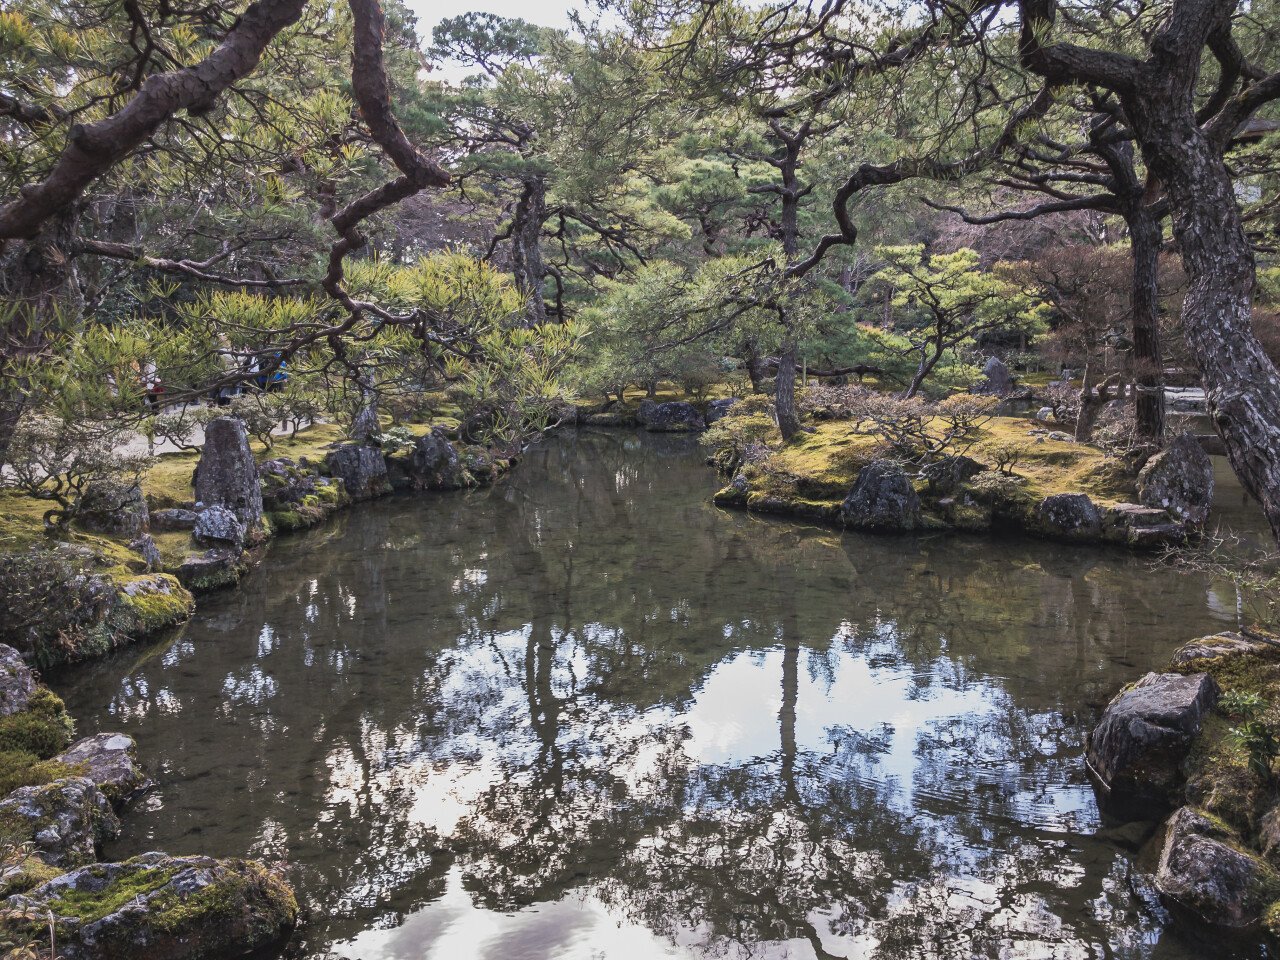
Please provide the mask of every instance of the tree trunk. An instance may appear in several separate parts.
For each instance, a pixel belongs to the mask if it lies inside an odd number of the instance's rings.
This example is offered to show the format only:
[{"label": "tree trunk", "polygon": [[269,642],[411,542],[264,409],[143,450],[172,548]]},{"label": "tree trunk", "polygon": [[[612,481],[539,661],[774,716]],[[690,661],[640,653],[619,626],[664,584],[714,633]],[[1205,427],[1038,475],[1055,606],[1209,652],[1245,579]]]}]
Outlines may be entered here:
[{"label": "tree trunk", "polygon": [[547,273],[541,250],[541,231],[547,217],[545,180],[540,176],[530,176],[523,181],[521,194],[513,214],[511,235],[512,245],[512,268],[517,288],[525,298],[527,325],[534,326],[547,322],[547,310],[543,292],[543,281]]},{"label": "tree trunk", "polygon": [[795,398],[795,389],[796,345],[789,337],[784,343],[780,354],[776,379],[775,408],[779,429],[785,442],[789,440],[801,430],[801,422]]},{"label": "tree trunk", "polygon": [[1174,231],[1189,281],[1181,318],[1185,339],[1196,359],[1207,396],[1209,413],[1223,440],[1232,465],[1243,486],[1259,500],[1276,540],[1280,541],[1280,376],[1252,330],[1252,297],[1255,281],[1255,260],[1243,226],[1227,166],[1195,122],[1190,94],[1153,84],[1126,104],[1149,169],[1165,186],[1170,200]]},{"label": "tree trunk", "polygon": [[1163,362],[1159,324],[1159,252],[1161,239],[1159,222],[1145,205],[1139,204],[1128,217],[1133,271],[1131,309],[1132,357],[1136,438],[1143,443],[1160,447],[1163,439],[1165,415]]}]

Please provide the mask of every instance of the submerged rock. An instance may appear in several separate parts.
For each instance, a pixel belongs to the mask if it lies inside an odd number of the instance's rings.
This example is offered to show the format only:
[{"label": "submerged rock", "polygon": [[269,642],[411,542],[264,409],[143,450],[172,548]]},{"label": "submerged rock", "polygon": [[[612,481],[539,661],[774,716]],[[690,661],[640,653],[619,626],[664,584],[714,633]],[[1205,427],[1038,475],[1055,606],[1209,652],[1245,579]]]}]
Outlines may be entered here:
[{"label": "submerged rock", "polygon": [[1102,517],[1097,507],[1086,494],[1053,494],[1043,499],[1036,509],[1036,520],[1041,531],[1049,536],[1065,540],[1096,541],[1102,538]]},{"label": "submerged rock", "polygon": [[675,401],[664,403],[654,403],[650,401],[643,401],[637,414],[637,419],[649,432],[696,432],[706,429],[706,423],[700,413],[692,404],[682,401]]},{"label": "submerged rock", "polygon": [[299,910],[293,892],[278,873],[257,862],[196,856],[175,858],[156,851],[119,863],[102,863],[75,869],[5,901],[5,906],[16,917],[28,918],[30,937],[47,939],[51,913],[61,960],[209,960],[241,956],[281,944],[296,925]]},{"label": "submerged rock", "polygon": [[0,803],[0,831],[17,843],[30,843],[35,856],[52,867],[68,868],[94,862],[99,844],[118,835],[120,824],[106,795],[88,777],[74,776],[42,785],[17,788]]},{"label": "submerged rock", "polygon": [[910,531],[921,527],[921,507],[919,497],[902,467],[891,461],[877,460],[862,468],[852,488],[842,503],[841,515],[846,526],[858,529],[881,531]]},{"label": "submerged rock", "polygon": [[237,417],[219,417],[210,421],[205,429],[205,441],[194,476],[195,500],[199,507],[225,507],[235,515],[246,532],[251,534],[258,529],[263,512],[258,470],[253,457],[245,427]]},{"label": "submerged rock", "polygon": [[55,762],[76,768],[77,772],[94,783],[116,806],[148,784],[148,780],[138,764],[134,739],[122,733],[102,733],[80,740],[54,758]]},{"label": "submerged rock", "polygon": [[1183,783],[1182,765],[1206,715],[1218,701],[1219,687],[1209,674],[1182,675],[1149,673],[1112,700],[1088,740],[1086,752],[1088,764],[1104,792],[1109,806],[1118,812],[1141,814],[1146,819],[1176,804],[1175,795]]},{"label": "submerged rock", "polygon": [[1191,807],[1182,807],[1170,818],[1156,876],[1156,887],[1163,896],[1202,923],[1233,928],[1245,928],[1256,924],[1266,903],[1277,893],[1277,880],[1271,868],[1258,857],[1237,847],[1227,832]]},{"label": "submerged rock", "polygon": [[354,501],[367,500],[389,493],[391,489],[386,463],[380,449],[361,443],[348,443],[335,448],[326,458],[326,466],[334,477],[342,480],[346,494]]},{"label": "submerged rock", "polygon": [[1162,451],[1151,457],[1138,475],[1137,489],[1140,502],[1144,505],[1164,509],[1189,527],[1201,527],[1206,522],[1212,505],[1214,489],[1214,477],[1211,459],[1194,435],[1183,432]]},{"label": "submerged rock", "polygon": [[7,716],[27,709],[31,697],[37,689],[33,673],[26,665],[18,651],[11,646],[0,644],[0,716]]}]

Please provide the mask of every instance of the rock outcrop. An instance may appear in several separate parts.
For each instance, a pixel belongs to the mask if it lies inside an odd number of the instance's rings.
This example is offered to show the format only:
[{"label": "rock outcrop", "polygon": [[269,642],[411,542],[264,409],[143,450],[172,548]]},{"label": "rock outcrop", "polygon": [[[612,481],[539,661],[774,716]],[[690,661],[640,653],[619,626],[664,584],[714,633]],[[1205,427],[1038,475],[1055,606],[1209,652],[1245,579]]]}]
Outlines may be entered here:
[{"label": "rock outcrop", "polygon": [[107,796],[87,776],[60,779],[48,784],[17,788],[0,803],[0,831],[18,843],[29,842],[36,856],[48,865],[65,869],[94,862],[99,845],[118,834],[120,825]]},{"label": "rock outcrop", "polygon": [[929,492],[936,495],[945,496],[951,493],[959,486],[978,474],[986,470],[985,466],[972,458],[964,455],[951,455],[929,464],[921,469],[919,477],[927,483]]},{"label": "rock outcrop", "polygon": [[380,449],[361,443],[349,443],[338,446],[327,456],[326,465],[331,475],[343,482],[345,492],[352,500],[361,501],[375,498],[390,492],[392,488],[388,475],[387,465]]},{"label": "rock outcrop", "polygon": [[1183,784],[1182,765],[1205,717],[1218,701],[1218,684],[1207,674],[1149,673],[1113,699],[1087,741],[1088,763],[1105,796],[1108,806],[1118,813],[1133,813],[1147,819],[1178,804],[1177,794]]},{"label": "rock outcrop", "polygon": [[1229,835],[1205,816],[1190,807],[1181,807],[1169,820],[1155,881],[1161,895],[1202,923],[1231,928],[1247,928],[1257,923],[1265,906],[1278,893],[1276,875],[1262,859],[1235,846]]},{"label": "rock outcrop", "polygon": [[728,415],[734,405],[738,403],[738,398],[731,398],[712,399],[706,406],[704,421],[708,426],[722,419]]},{"label": "rock outcrop", "polygon": [[409,460],[410,485],[415,489],[460,489],[468,484],[468,476],[455,447],[442,430],[436,428],[415,440]]},{"label": "rock outcrop", "polygon": [[876,460],[861,469],[854,485],[842,503],[841,514],[845,526],[857,529],[876,531],[910,531],[921,527],[921,506],[919,497],[902,467],[892,461]]},{"label": "rock outcrop", "polygon": [[258,470],[253,458],[246,429],[238,418],[220,417],[212,420],[206,425],[204,446],[195,471],[194,486],[197,507],[206,508],[217,506],[229,509],[236,517],[248,535],[258,530],[263,512]]},{"label": "rock outcrop", "polygon": [[0,716],[7,716],[27,709],[30,700],[36,689],[34,674],[26,665],[18,651],[11,646],[0,644]]},{"label": "rock outcrop", "polygon": [[1164,509],[1188,527],[1199,528],[1206,522],[1212,506],[1214,487],[1214,477],[1211,459],[1194,435],[1183,432],[1162,451],[1151,457],[1138,475],[1137,490],[1140,502],[1147,506]]},{"label": "rock outcrop", "polygon": [[973,392],[988,395],[1006,397],[1014,391],[1014,380],[1006,364],[997,357],[993,356],[987,360],[983,368],[983,379],[973,388]]},{"label": "rock outcrop", "polygon": [[252,861],[215,859],[201,856],[171,857],[162,853],[147,853],[123,862],[96,864],[75,869],[5,901],[5,906],[17,916],[30,918],[30,938],[48,941],[48,924],[53,923],[61,960],[207,960],[248,955],[281,944],[296,925],[299,910],[292,891],[277,872]]}]

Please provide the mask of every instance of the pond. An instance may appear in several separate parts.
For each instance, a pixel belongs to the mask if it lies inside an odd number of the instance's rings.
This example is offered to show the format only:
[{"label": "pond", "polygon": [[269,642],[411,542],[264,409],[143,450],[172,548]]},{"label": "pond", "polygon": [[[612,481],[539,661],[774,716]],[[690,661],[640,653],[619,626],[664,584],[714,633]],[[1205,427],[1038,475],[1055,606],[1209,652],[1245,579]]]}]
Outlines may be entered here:
[{"label": "pond", "polygon": [[148,850],[287,859],[310,917],[290,951],[305,958],[557,960],[690,957],[1261,957],[1258,945],[1206,950],[1169,926],[1132,851],[1131,832],[1102,822],[1081,761],[1084,735],[1118,687],[1165,663],[1178,643],[1235,625],[1234,597],[1201,578],[1153,570],[1145,557],[1026,541],[951,537],[873,538],[726,512],[707,503],[716,481],[689,438],[581,431],[543,442],[498,487],[462,494],[386,500],[358,508],[313,533],[280,540],[240,590],[210,597],[180,636],[79,669],[56,682],[85,733],[120,729],[134,736],[158,786],[125,817],[125,834],[105,852],[115,859]]}]

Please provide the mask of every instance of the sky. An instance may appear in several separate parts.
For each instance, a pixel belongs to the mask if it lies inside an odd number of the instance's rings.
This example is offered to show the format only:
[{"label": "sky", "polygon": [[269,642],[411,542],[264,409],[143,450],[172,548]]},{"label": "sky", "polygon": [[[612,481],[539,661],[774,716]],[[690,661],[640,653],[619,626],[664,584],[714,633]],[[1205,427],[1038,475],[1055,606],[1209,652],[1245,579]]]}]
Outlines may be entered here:
[{"label": "sky", "polygon": [[[426,43],[430,42],[432,28],[443,19],[474,11],[486,12],[505,17],[517,17],[541,26],[564,27],[569,26],[568,9],[582,5],[572,0],[407,0],[407,6],[417,15],[420,35]],[[437,76],[456,82],[470,72],[459,65],[444,64]]]}]

